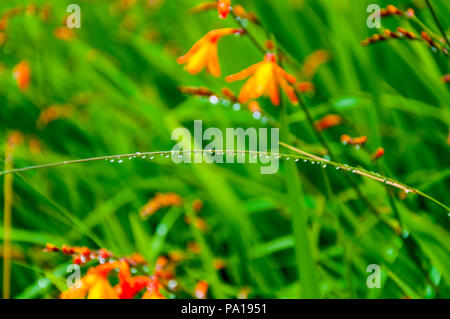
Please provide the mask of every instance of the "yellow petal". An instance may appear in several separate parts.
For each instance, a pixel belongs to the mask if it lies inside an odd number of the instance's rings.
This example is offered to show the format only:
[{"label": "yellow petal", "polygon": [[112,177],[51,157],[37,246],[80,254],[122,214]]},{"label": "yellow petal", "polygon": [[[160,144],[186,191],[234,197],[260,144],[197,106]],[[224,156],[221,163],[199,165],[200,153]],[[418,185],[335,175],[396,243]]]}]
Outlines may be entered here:
[{"label": "yellow petal", "polygon": [[206,64],[208,53],[210,50],[209,44],[205,43],[190,59],[187,64],[185,68],[191,74],[196,74],[200,72],[205,66]]},{"label": "yellow petal", "polygon": [[107,279],[102,277],[98,277],[97,279],[90,289],[88,295],[88,299],[118,299],[118,297],[112,286],[110,284]]}]

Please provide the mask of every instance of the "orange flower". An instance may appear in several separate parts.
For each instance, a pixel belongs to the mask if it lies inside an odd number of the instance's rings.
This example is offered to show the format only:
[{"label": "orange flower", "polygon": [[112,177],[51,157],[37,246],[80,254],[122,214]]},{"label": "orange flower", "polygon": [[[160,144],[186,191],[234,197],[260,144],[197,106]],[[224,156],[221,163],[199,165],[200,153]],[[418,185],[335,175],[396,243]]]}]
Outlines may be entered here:
[{"label": "orange flower", "polygon": [[209,285],[206,281],[202,280],[196,284],[194,291],[195,292],[195,296],[199,299],[206,299],[208,290],[209,289]]},{"label": "orange flower", "polygon": [[181,206],[183,202],[182,198],[178,195],[174,193],[166,193],[168,194],[157,193],[154,198],[150,199],[146,205],[140,209],[140,216],[145,217],[152,215],[162,208],[167,207],[177,206]]},{"label": "orange flower", "polygon": [[219,17],[223,19],[225,19],[228,15],[230,11],[231,1],[232,0],[219,0],[217,8],[218,6]]},{"label": "orange flower", "polygon": [[146,276],[138,276],[132,277],[130,271],[128,263],[122,261],[122,267],[119,273],[119,283],[114,289],[120,299],[131,299],[135,297],[135,295],[150,284],[150,278]]},{"label": "orange flower", "polygon": [[234,34],[243,34],[243,29],[225,28],[222,29],[213,30],[208,33],[196,43],[194,45],[187,53],[187,54],[178,58],[177,61],[180,64],[186,64],[185,69],[192,74],[197,74],[206,67],[207,71],[214,76],[218,77],[221,74],[218,57],[218,41],[222,36]]},{"label": "orange flower", "polygon": [[13,76],[17,82],[18,86],[21,91],[25,91],[29,86],[31,77],[31,69],[29,63],[26,61],[22,61],[14,67],[13,72]]},{"label": "orange flower", "polygon": [[166,297],[165,296],[161,294],[160,289],[162,285],[159,280],[156,276],[153,276],[150,280],[149,285],[148,283],[147,291],[143,294],[142,299],[166,299]]},{"label": "orange flower", "polygon": [[250,111],[250,112],[254,113],[256,112],[261,113],[261,108],[258,102],[253,100],[248,103],[248,108]]},{"label": "orange flower", "polygon": [[107,277],[110,272],[115,269],[122,266],[120,262],[114,262],[100,265],[89,270],[86,276],[82,278],[79,287],[76,286],[65,291],[61,295],[61,299],[79,299],[83,298],[87,296],[88,299],[118,299],[119,297],[115,290],[110,284]]},{"label": "orange flower", "polygon": [[67,27],[60,27],[54,30],[54,36],[60,40],[69,41],[73,39],[75,35],[75,32],[71,29]]},{"label": "orange flower", "polygon": [[349,144],[347,145],[361,146],[367,143],[368,138],[365,136],[357,137],[353,138],[348,135],[345,134],[341,136],[341,142],[345,145]]},{"label": "orange flower", "polygon": [[319,50],[315,51],[307,57],[306,58],[302,68],[301,73],[306,79],[312,79],[316,73],[319,67],[330,60],[330,54],[328,51],[324,50]]},{"label": "orange flower", "polygon": [[330,114],[325,116],[315,123],[315,126],[316,130],[321,131],[325,130],[332,127],[336,126],[342,123],[342,118],[338,115],[334,114]]},{"label": "orange flower", "polygon": [[305,93],[309,93],[314,92],[315,88],[314,84],[310,82],[306,81],[302,81],[297,84],[297,88],[300,92]]},{"label": "orange flower", "polygon": [[379,159],[384,156],[385,152],[385,150],[381,147],[379,147],[374,153],[372,156],[372,159],[375,161]]},{"label": "orange flower", "polygon": [[226,77],[226,81],[231,82],[244,79],[252,75],[252,76],[243,87],[239,95],[239,100],[241,103],[245,103],[250,100],[258,98],[263,95],[270,97],[272,104],[278,106],[280,102],[279,89],[279,85],[284,90],[289,98],[295,105],[298,101],[294,88],[289,84],[293,84],[296,82],[296,78],[288,73],[276,63],[276,58],[274,53],[267,53],[263,61],[253,65],[246,69],[233,75]]}]

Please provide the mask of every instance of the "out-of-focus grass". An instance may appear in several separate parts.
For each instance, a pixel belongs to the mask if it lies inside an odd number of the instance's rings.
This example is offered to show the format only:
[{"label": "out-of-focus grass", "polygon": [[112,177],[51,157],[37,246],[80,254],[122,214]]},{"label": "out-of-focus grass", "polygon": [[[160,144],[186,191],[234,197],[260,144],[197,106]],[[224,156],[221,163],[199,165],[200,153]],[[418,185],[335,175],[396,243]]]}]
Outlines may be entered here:
[{"label": "out-of-focus grass", "polygon": [[[118,255],[140,252],[152,263],[158,255],[186,247],[191,240],[200,243],[201,253],[179,267],[178,280],[191,293],[196,281],[202,279],[211,283],[211,297],[236,297],[242,287],[251,287],[251,297],[293,298],[305,295],[305,279],[298,275],[298,264],[302,259],[291,225],[293,213],[284,176],[293,170],[282,164],[279,174],[271,176],[260,175],[256,165],[174,165],[168,158],[149,161],[135,159],[120,164],[101,162],[28,172],[14,176],[14,195],[12,247],[19,255],[12,260],[11,297],[22,298],[46,298],[58,296],[57,281],[64,279],[66,259],[41,253],[45,242],[108,248]],[[175,59],[210,29],[236,25],[231,18],[221,22],[213,11],[194,16],[187,13],[189,8],[201,1],[165,0],[149,6],[143,1],[121,10],[119,1],[79,1],[82,11],[82,27],[69,43],[53,37],[54,29],[61,25],[69,1],[51,1],[51,18],[45,21],[33,15],[21,15],[11,20],[6,31],[8,40],[0,49],[0,140],[5,141],[8,131],[17,130],[24,134],[26,141],[37,138],[42,146],[40,153],[32,153],[26,143],[15,151],[15,167],[95,156],[172,149],[171,130],[182,125],[191,128],[194,119],[201,119],[206,127],[262,127],[266,125],[244,110],[240,111],[179,94],[178,85],[206,86],[216,92],[225,85],[223,77],[216,79],[206,75],[192,76],[182,71]],[[333,128],[325,133],[325,138],[340,161],[381,172],[426,192],[448,205],[449,179],[447,136],[450,122],[448,87],[439,80],[449,69],[448,58],[435,53],[420,43],[391,41],[363,48],[359,42],[375,32],[366,27],[366,7],[371,1],[275,1],[247,0],[238,2],[257,14],[265,28],[275,36],[284,50],[299,64],[316,49],[325,49],[331,53],[332,60],[320,68],[314,80],[317,94],[305,101],[315,119],[332,111],[339,111],[355,125]],[[396,234],[376,217],[339,171],[298,163],[302,188],[298,199],[308,219],[308,230],[320,297],[329,298],[355,298],[450,297],[450,242],[448,213],[433,203],[413,194],[400,201],[396,192],[390,201],[385,185],[366,179],[354,178],[363,193],[388,221],[399,224],[403,232]],[[139,210],[156,192],[175,192],[186,198],[201,198],[206,202],[202,215],[211,230],[204,234],[184,223],[185,209],[164,211],[144,222],[138,218]],[[228,37],[220,41],[220,58],[223,74],[228,75],[261,60],[261,55],[248,39]],[[342,146],[338,139],[342,133],[356,135],[354,127],[369,138],[367,148],[385,147],[386,155],[376,167],[364,151]],[[312,153],[321,147],[299,107],[289,116],[290,130]],[[30,61],[33,82],[26,93],[19,91],[10,73],[14,65],[23,60]],[[38,128],[36,122],[42,110],[55,105],[73,104],[70,116],[52,122],[44,128]],[[396,2],[400,8],[414,7],[418,17],[438,32],[423,0]],[[380,264],[382,271],[382,289],[367,289],[368,264]],[[435,0],[443,26],[450,26],[448,2]],[[412,28],[406,19],[388,18],[385,26]],[[0,11],[31,2],[2,0]],[[216,271],[211,264],[216,257],[225,258],[225,271]],[[262,99],[263,109],[277,118],[279,111]],[[256,27],[250,27],[260,41],[265,39],[265,33]],[[229,87],[237,91],[242,83],[232,83]],[[40,8],[47,1],[33,1]],[[299,70],[287,67],[294,74]],[[388,1],[378,1],[384,7]]]}]

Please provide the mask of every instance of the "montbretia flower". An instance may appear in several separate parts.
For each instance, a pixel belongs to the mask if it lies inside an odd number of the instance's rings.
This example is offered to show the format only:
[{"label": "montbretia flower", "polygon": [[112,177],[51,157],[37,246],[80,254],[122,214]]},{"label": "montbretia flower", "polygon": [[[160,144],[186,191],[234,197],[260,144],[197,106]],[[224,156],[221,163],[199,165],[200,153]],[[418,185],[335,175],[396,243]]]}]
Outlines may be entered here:
[{"label": "montbretia flower", "polygon": [[54,33],[53,33],[56,38],[61,40],[68,41],[72,40],[75,36],[75,32],[71,29],[67,27],[63,26],[65,27],[60,27],[54,30]]},{"label": "montbretia flower", "polygon": [[294,76],[289,74],[277,64],[275,54],[271,53],[267,53],[263,61],[253,65],[246,69],[233,75],[226,77],[227,82],[231,82],[241,80],[251,76],[250,78],[241,90],[239,96],[239,101],[244,104],[250,100],[258,98],[263,95],[270,97],[272,103],[277,107],[280,103],[279,87],[281,87],[286,93],[289,98],[294,104],[298,103],[297,94],[296,96],[295,89],[289,84],[293,84],[297,81]]},{"label": "montbretia flower", "polygon": [[13,72],[13,76],[16,81],[18,86],[21,91],[26,91],[29,86],[31,78],[31,69],[29,63],[26,61],[22,61],[14,67]]},{"label": "montbretia flower", "polygon": [[162,285],[157,276],[152,276],[154,277],[151,277],[150,281],[147,287],[147,291],[143,294],[142,299],[166,299],[166,298],[160,291]]},{"label": "montbretia flower", "polygon": [[80,282],[76,283],[74,287],[68,289],[61,294],[61,299],[81,299],[86,297],[89,299],[118,299],[119,297],[115,290],[111,285],[107,277],[111,271],[121,266],[119,262],[115,262],[111,263],[102,264],[89,270],[86,276],[81,279]]},{"label": "montbretia flower", "polygon": [[315,123],[315,127],[317,131],[322,131],[335,126],[340,125],[343,121],[341,117],[339,115],[335,114],[329,114],[323,117]]},{"label": "montbretia flower", "polygon": [[199,299],[206,299],[209,286],[208,282],[204,281],[205,280],[200,280],[196,285],[194,290],[195,296]]},{"label": "montbretia flower", "polygon": [[306,79],[311,80],[317,72],[320,66],[321,66],[329,61],[330,61],[330,54],[328,51],[324,50],[317,50],[313,52],[313,53],[306,57],[301,70],[301,75]]},{"label": "montbretia flower", "polygon": [[180,64],[186,64],[185,69],[192,74],[196,74],[203,70],[205,67],[210,74],[217,77],[221,74],[218,57],[218,41],[224,36],[234,34],[241,34],[245,31],[241,29],[229,28],[223,28],[210,31],[202,38],[197,42],[194,45],[185,55],[178,58],[177,61]]},{"label": "montbretia flower", "polygon": [[166,193],[168,194],[157,193],[153,198],[149,200],[145,206],[141,208],[140,213],[141,217],[146,217],[152,215],[162,208],[166,207],[181,206],[184,200],[178,195],[174,193]]},{"label": "montbretia flower", "polygon": [[385,152],[384,148],[380,147],[374,152],[374,154],[372,156],[373,161],[375,161],[379,159],[384,156]]},{"label": "montbretia flower", "polygon": [[312,93],[315,91],[315,87],[313,83],[307,81],[298,82],[296,86],[298,91],[302,93]]},{"label": "montbretia flower", "polygon": [[366,136],[356,137],[351,137],[348,135],[345,134],[341,136],[341,142],[345,145],[363,146],[363,145],[367,143],[368,138]]},{"label": "montbretia flower", "polygon": [[132,277],[128,263],[122,262],[118,277],[119,279],[119,284],[113,288],[120,299],[131,299],[135,297],[138,293],[148,286],[151,282],[150,277],[146,276],[136,276]]},{"label": "montbretia flower", "polygon": [[230,11],[231,5],[231,0],[219,0],[218,2],[217,9],[218,7],[219,16],[220,18],[225,19],[228,15]]}]

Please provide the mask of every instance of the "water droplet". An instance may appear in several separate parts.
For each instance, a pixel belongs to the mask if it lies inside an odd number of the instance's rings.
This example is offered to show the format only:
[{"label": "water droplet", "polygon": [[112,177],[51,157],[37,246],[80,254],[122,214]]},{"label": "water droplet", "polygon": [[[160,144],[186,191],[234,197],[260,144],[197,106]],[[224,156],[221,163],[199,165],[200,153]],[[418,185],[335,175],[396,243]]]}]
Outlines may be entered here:
[{"label": "water droplet", "polygon": [[123,163],[123,159],[121,159],[117,161],[119,162],[117,163]]},{"label": "water droplet", "polygon": [[215,104],[217,104],[219,102],[219,98],[217,96],[213,95],[209,98],[210,103]]},{"label": "water droplet", "polygon": [[230,101],[224,99],[223,101],[222,99],[222,105],[225,107],[229,107],[230,105]]},{"label": "water droplet", "polygon": [[49,286],[50,282],[47,278],[41,278],[40,280],[39,278],[38,284],[40,288],[45,288]]},{"label": "water droplet", "polygon": [[237,111],[241,109],[241,105],[239,103],[235,103],[233,106],[233,110]]}]

